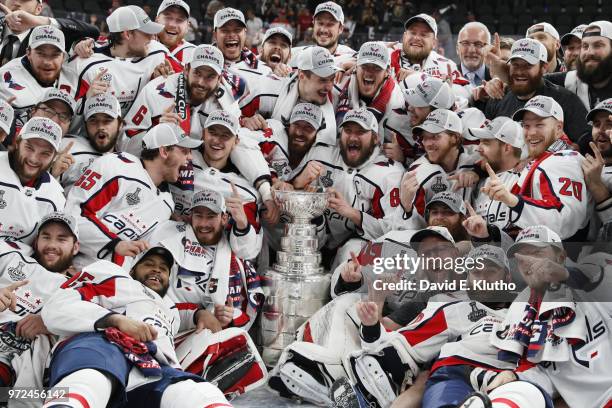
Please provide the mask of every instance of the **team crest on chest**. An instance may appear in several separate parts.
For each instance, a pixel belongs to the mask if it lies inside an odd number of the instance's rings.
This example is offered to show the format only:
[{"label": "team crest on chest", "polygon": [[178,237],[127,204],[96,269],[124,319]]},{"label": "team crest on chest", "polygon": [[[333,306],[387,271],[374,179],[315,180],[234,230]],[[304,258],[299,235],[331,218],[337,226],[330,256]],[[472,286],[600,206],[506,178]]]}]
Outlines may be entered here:
[{"label": "team crest on chest", "polygon": [[442,176],[437,176],[435,181],[433,185],[431,186],[431,190],[435,193],[439,193],[447,190],[447,186],[442,180]]},{"label": "team crest on chest", "polygon": [[319,179],[322,186],[327,187],[331,187],[333,184],[333,180],[331,176],[332,173],[331,170],[328,170],[325,175],[321,176]]}]

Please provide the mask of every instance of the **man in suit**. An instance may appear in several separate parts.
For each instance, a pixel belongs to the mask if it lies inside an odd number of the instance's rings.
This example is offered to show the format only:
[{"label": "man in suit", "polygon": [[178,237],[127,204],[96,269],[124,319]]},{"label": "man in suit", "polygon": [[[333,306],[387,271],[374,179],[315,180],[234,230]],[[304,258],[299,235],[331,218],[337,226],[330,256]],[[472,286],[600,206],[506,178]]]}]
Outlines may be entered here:
[{"label": "man in suit", "polygon": [[487,48],[491,41],[491,35],[487,27],[483,24],[479,22],[470,22],[463,26],[458,35],[457,50],[457,54],[460,60],[460,70],[464,77],[469,80],[472,86],[480,86],[483,80],[487,81],[491,79],[489,71],[484,62],[484,58]]},{"label": "man in suit", "polygon": [[25,53],[28,46],[31,31],[34,27],[44,25],[51,25],[63,31],[66,41],[66,50],[68,51],[74,42],[86,37],[97,38],[100,31],[93,25],[69,18],[51,18],[40,15],[42,8],[42,0],[6,0],[4,4],[0,4],[0,11],[5,14],[0,19],[0,66],[15,58],[22,57]]}]

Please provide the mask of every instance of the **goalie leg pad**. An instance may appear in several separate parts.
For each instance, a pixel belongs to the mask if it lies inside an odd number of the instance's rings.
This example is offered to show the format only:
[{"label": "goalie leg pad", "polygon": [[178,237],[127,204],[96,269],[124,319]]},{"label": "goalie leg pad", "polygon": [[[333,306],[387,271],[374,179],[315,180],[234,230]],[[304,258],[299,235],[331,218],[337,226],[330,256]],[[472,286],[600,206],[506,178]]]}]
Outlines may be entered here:
[{"label": "goalie leg pad", "polygon": [[410,385],[418,373],[418,366],[409,352],[410,346],[400,333],[392,332],[384,341],[373,344],[371,348],[350,354],[344,361],[345,368],[352,382],[358,385],[366,396],[370,395],[383,407],[387,406],[402,392]]},{"label": "goalie leg pad", "polygon": [[214,334],[206,330],[199,333],[194,333],[184,340],[177,349],[177,354],[181,365],[184,370],[201,376],[220,388],[224,394],[234,396],[239,395],[263,385],[267,380],[267,370],[264,363],[248,333],[239,328],[228,328]]},{"label": "goalie leg pad", "polygon": [[275,368],[271,371],[270,376],[269,386],[282,396],[288,398],[296,398],[324,406],[328,406],[332,403],[328,396],[330,388],[334,381],[346,375],[340,359],[334,352],[318,345],[306,342],[295,342],[288,346],[283,352]]}]

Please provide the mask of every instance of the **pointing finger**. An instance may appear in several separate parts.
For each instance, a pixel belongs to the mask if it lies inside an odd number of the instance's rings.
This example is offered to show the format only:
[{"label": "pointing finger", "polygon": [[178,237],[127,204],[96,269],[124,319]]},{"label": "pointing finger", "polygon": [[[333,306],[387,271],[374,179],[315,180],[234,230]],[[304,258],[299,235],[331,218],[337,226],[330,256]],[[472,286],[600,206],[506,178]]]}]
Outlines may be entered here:
[{"label": "pointing finger", "polygon": [[15,282],[8,286],[7,289],[11,291],[13,291],[20,287],[21,287],[28,284],[29,282],[29,280],[23,280],[21,281]]},{"label": "pointing finger", "polygon": [[9,14],[13,12],[5,5],[1,3],[0,4],[0,11],[1,11],[5,14]]},{"label": "pointing finger", "polygon": [[234,183],[230,181],[230,183],[232,191],[232,195],[235,197],[240,197],[240,195]]},{"label": "pointing finger", "polygon": [[102,68],[99,72],[94,79],[94,83],[96,81],[102,80],[101,79],[104,75],[108,71],[107,68]]},{"label": "pointing finger", "polygon": [[176,104],[175,103],[171,103],[164,111],[165,113],[169,113],[173,112],[174,109]]},{"label": "pointing finger", "polygon": [[466,207],[470,216],[476,216],[477,214],[471,205],[468,201],[464,201]]},{"label": "pointing finger", "polygon": [[70,141],[63,149],[58,152],[58,155],[62,155],[68,153],[74,145],[74,141]]},{"label": "pointing finger", "polygon": [[594,142],[590,142],[589,144],[594,154],[596,159],[600,162],[604,162],[604,160],[601,154],[601,152],[598,148]]},{"label": "pointing finger", "polygon": [[350,253],[351,257],[351,261],[355,263],[356,265],[360,265],[359,261],[355,253],[356,252],[351,251]]},{"label": "pointing finger", "polygon": [[494,181],[498,180],[498,178],[497,176],[491,167],[489,163],[485,163],[485,168],[490,178]]}]

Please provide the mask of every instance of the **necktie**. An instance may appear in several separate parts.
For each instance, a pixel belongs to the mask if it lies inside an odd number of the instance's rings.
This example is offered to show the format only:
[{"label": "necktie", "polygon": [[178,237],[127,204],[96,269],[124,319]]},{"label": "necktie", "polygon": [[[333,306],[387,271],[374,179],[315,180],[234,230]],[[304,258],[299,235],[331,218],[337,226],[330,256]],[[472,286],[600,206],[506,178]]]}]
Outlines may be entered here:
[{"label": "necktie", "polygon": [[18,37],[14,35],[10,34],[8,38],[6,43],[2,49],[0,56],[1,65],[4,65],[13,59],[13,50],[14,44],[18,39]]},{"label": "necktie", "polygon": [[482,81],[475,72],[468,72],[467,75],[470,82],[476,86],[479,86],[482,82]]}]

